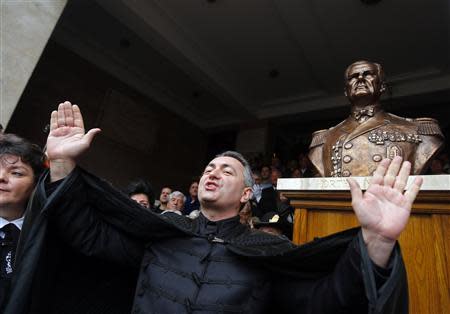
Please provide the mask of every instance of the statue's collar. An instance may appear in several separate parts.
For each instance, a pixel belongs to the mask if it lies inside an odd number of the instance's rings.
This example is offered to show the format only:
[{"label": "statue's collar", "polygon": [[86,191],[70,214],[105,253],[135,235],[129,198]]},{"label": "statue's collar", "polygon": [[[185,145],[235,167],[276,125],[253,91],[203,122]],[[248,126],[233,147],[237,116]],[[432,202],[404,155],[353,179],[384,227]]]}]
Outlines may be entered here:
[{"label": "statue's collar", "polygon": [[352,108],[351,115],[358,123],[362,123],[372,117],[376,114],[381,111],[381,110],[380,106],[376,105],[371,105],[363,108],[355,109],[357,108]]}]

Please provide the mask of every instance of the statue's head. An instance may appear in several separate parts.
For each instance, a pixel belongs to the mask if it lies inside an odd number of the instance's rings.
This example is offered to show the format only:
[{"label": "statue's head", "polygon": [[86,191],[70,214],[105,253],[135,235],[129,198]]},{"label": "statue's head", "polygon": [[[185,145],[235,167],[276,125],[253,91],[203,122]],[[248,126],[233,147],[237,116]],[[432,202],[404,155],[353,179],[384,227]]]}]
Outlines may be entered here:
[{"label": "statue's head", "polygon": [[379,99],[386,88],[385,81],[384,72],[380,64],[363,60],[355,62],[348,66],[345,72],[345,94],[352,104],[355,103],[373,103],[379,100]]}]

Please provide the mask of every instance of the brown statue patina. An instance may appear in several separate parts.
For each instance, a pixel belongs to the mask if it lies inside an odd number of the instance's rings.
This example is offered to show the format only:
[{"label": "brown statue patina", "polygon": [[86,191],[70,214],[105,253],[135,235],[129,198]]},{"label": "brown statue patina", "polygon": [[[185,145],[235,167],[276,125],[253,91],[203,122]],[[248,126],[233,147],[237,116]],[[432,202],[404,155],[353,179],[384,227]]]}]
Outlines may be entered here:
[{"label": "brown statue patina", "polygon": [[443,146],[444,138],[436,120],[429,118],[421,118],[413,119],[400,117],[384,111],[380,102],[380,97],[386,88],[383,69],[380,64],[367,61],[357,61],[349,66],[345,72],[345,94],[351,103],[351,114],[346,120],[331,128],[314,132],[310,147],[309,158],[319,174],[326,177],[370,176],[383,158],[393,158],[398,155],[411,162],[413,174],[420,174],[426,171],[428,164]]}]

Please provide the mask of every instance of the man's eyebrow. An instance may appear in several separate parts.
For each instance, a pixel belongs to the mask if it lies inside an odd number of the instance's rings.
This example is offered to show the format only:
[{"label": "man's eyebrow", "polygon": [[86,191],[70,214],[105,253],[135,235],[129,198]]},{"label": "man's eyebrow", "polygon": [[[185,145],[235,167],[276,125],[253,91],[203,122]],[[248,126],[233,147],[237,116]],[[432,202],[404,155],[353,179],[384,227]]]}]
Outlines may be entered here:
[{"label": "man's eyebrow", "polygon": [[[232,165],[228,164],[224,163],[226,164],[222,164],[221,163],[220,168],[224,169],[222,168],[227,168],[227,167],[232,169],[232,170],[236,171],[236,170]],[[212,162],[208,164],[205,168],[212,167],[212,168],[216,168],[218,166],[214,163]]]},{"label": "man's eyebrow", "polygon": [[23,165],[12,164],[7,168],[13,169],[17,169],[28,170],[28,168]]},{"label": "man's eyebrow", "polygon": [[222,163],[221,168],[230,168],[235,171],[235,169],[232,165],[228,164],[223,164]]}]

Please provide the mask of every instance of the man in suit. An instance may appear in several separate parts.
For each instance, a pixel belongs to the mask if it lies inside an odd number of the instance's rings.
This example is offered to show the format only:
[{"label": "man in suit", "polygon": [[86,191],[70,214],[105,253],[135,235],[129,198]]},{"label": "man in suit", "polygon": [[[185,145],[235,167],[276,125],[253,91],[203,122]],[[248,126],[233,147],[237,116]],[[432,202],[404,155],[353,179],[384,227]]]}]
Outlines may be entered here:
[{"label": "man in suit", "polygon": [[309,158],[319,174],[328,177],[371,176],[383,158],[393,159],[396,155],[412,163],[411,173],[416,174],[423,174],[429,163],[443,146],[443,136],[436,120],[429,118],[422,118],[412,119],[399,117],[384,111],[380,102],[380,98],[386,88],[383,69],[380,64],[367,61],[357,61],[349,66],[345,72],[345,94],[351,103],[351,114],[346,120],[331,128],[314,132],[310,147]]}]

